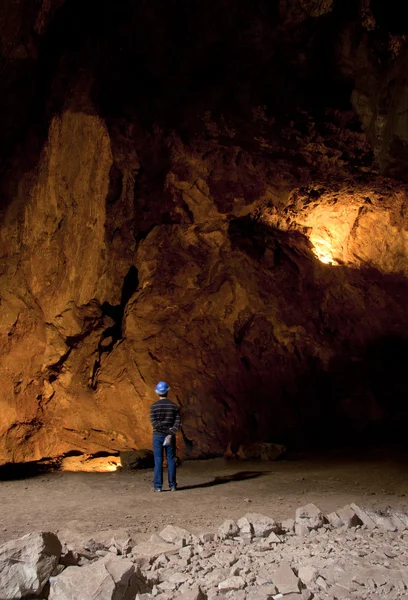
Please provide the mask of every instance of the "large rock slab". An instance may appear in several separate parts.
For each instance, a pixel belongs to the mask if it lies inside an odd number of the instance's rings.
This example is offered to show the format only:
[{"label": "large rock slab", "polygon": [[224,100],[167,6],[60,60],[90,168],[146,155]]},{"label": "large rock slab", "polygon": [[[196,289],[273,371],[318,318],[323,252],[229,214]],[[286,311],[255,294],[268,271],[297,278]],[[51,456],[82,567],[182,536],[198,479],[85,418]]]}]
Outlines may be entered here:
[{"label": "large rock slab", "polygon": [[253,513],[248,513],[244,516],[249,522],[253,528],[255,538],[256,537],[268,537],[270,533],[278,533],[280,529],[279,524],[270,517],[261,514]]},{"label": "large rock slab", "polygon": [[155,559],[161,555],[165,555],[166,556],[178,553],[180,549],[179,547],[173,544],[167,543],[163,541],[163,543],[157,542],[143,542],[134,546],[132,550],[132,556],[139,557],[145,557],[151,560]]},{"label": "large rock slab", "polygon": [[324,518],[323,514],[319,508],[311,503],[307,505],[296,509],[296,520],[295,518],[297,524],[306,526],[310,529],[317,529],[322,526],[324,522]]},{"label": "large rock slab", "polygon": [[147,591],[147,587],[139,571],[131,561],[111,555],[84,567],[69,567],[56,577],[52,577],[50,581],[50,591],[49,600],[72,600],[76,598],[83,600],[134,600],[136,593]]},{"label": "large rock slab", "polygon": [[183,546],[188,543],[192,540],[192,534],[187,530],[178,526],[168,525],[161,531],[159,535],[165,542],[173,544],[180,546]]},{"label": "large rock slab", "polygon": [[40,594],[58,563],[61,552],[61,543],[55,534],[48,532],[27,534],[19,539],[10,541],[0,546],[0,600],[14,600]]}]

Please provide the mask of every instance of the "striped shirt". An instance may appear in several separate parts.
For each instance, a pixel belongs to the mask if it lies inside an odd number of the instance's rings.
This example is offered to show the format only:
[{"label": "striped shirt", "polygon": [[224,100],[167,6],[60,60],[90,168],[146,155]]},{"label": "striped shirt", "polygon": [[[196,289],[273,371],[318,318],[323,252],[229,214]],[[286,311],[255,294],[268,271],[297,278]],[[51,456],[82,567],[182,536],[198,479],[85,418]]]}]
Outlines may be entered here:
[{"label": "striped shirt", "polygon": [[167,435],[171,434],[175,435],[179,428],[180,428],[181,422],[179,409],[176,404],[171,401],[166,397],[161,397],[150,407],[150,419],[154,432]]}]

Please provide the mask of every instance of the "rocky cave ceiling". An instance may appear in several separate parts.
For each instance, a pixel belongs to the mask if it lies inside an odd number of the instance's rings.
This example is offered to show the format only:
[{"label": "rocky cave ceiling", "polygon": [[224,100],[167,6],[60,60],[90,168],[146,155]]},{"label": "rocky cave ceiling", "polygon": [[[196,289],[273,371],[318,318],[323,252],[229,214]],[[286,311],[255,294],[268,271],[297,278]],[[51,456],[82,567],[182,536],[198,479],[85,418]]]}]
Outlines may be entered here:
[{"label": "rocky cave ceiling", "polygon": [[123,0],[29,0],[0,1],[1,44],[0,115],[0,464],[53,459],[74,453],[97,454],[150,446],[149,408],[156,380],[167,379],[182,410],[184,435],[179,442],[181,452],[186,441],[193,457],[222,454],[229,442],[276,441],[298,447],[329,442],[346,443],[397,436],[406,418],[408,334],[408,195],[408,50],[400,3],[377,0]]}]

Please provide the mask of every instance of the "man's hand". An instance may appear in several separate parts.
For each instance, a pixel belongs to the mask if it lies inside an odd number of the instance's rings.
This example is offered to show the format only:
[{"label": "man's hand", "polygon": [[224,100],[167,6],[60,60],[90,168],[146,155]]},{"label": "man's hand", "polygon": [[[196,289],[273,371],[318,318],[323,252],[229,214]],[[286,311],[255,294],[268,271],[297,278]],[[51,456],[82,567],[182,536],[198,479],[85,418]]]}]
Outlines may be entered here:
[{"label": "man's hand", "polygon": [[167,446],[171,445],[172,441],[172,435],[167,435],[163,443],[163,446]]}]

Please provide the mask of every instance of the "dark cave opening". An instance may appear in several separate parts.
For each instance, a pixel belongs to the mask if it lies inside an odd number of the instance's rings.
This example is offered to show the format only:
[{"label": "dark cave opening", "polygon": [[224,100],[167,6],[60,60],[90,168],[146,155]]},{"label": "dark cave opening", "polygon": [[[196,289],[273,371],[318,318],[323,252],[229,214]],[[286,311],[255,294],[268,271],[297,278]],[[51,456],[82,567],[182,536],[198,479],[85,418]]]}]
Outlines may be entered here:
[{"label": "dark cave opening", "polygon": [[378,27],[393,34],[407,34],[407,27],[403,5],[397,0],[392,0],[384,3],[382,0],[371,0],[370,4],[370,8],[372,11]]},{"label": "dark cave opening", "polygon": [[[337,39],[345,22],[355,17],[357,10],[354,2],[336,3],[334,11],[322,19],[308,18],[299,25],[294,24],[282,38],[283,20],[276,2],[240,2],[228,14],[216,0],[192,6],[185,0],[178,2],[177,7],[162,0],[155,0],[148,9],[142,1],[116,4],[108,0],[88,2],[84,7],[78,0],[67,0],[55,16],[40,45],[39,78],[36,88],[38,107],[44,106],[45,96],[48,116],[62,109],[71,81],[66,75],[71,71],[94,73],[92,95],[95,106],[107,117],[134,115],[148,128],[155,122],[171,128],[201,126],[197,116],[207,110],[228,117],[248,117],[248,110],[254,106],[266,105],[268,112],[283,122],[299,107],[318,113],[330,108],[349,110],[352,82],[342,79],[336,64],[336,47],[333,41]],[[57,70],[62,73],[52,84],[50,76]],[[276,47],[280,43],[279,56]]]},{"label": "dark cave opening", "polygon": [[114,325],[105,329],[100,338],[98,346],[98,355],[93,365],[90,379],[88,384],[91,389],[96,390],[98,385],[98,376],[100,371],[102,355],[111,352],[117,343],[123,340],[123,320],[125,311],[127,304],[139,286],[138,270],[133,264],[124,278],[121,296],[121,300],[119,305],[112,305],[105,301],[101,307],[104,314],[111,318],[114,322]]},{"label": "dark cave opening", "polygon": [[125,309],[128,302],[136,291],[139,285],[138,270],[133,264],[124,278],[120,304],[113,306],[106,302],[102,306],[102,311],[115,321],[115,325],[104,332],[102,340],[108,337],[112,337],[115,342],[122,338],[122,322]]}]

